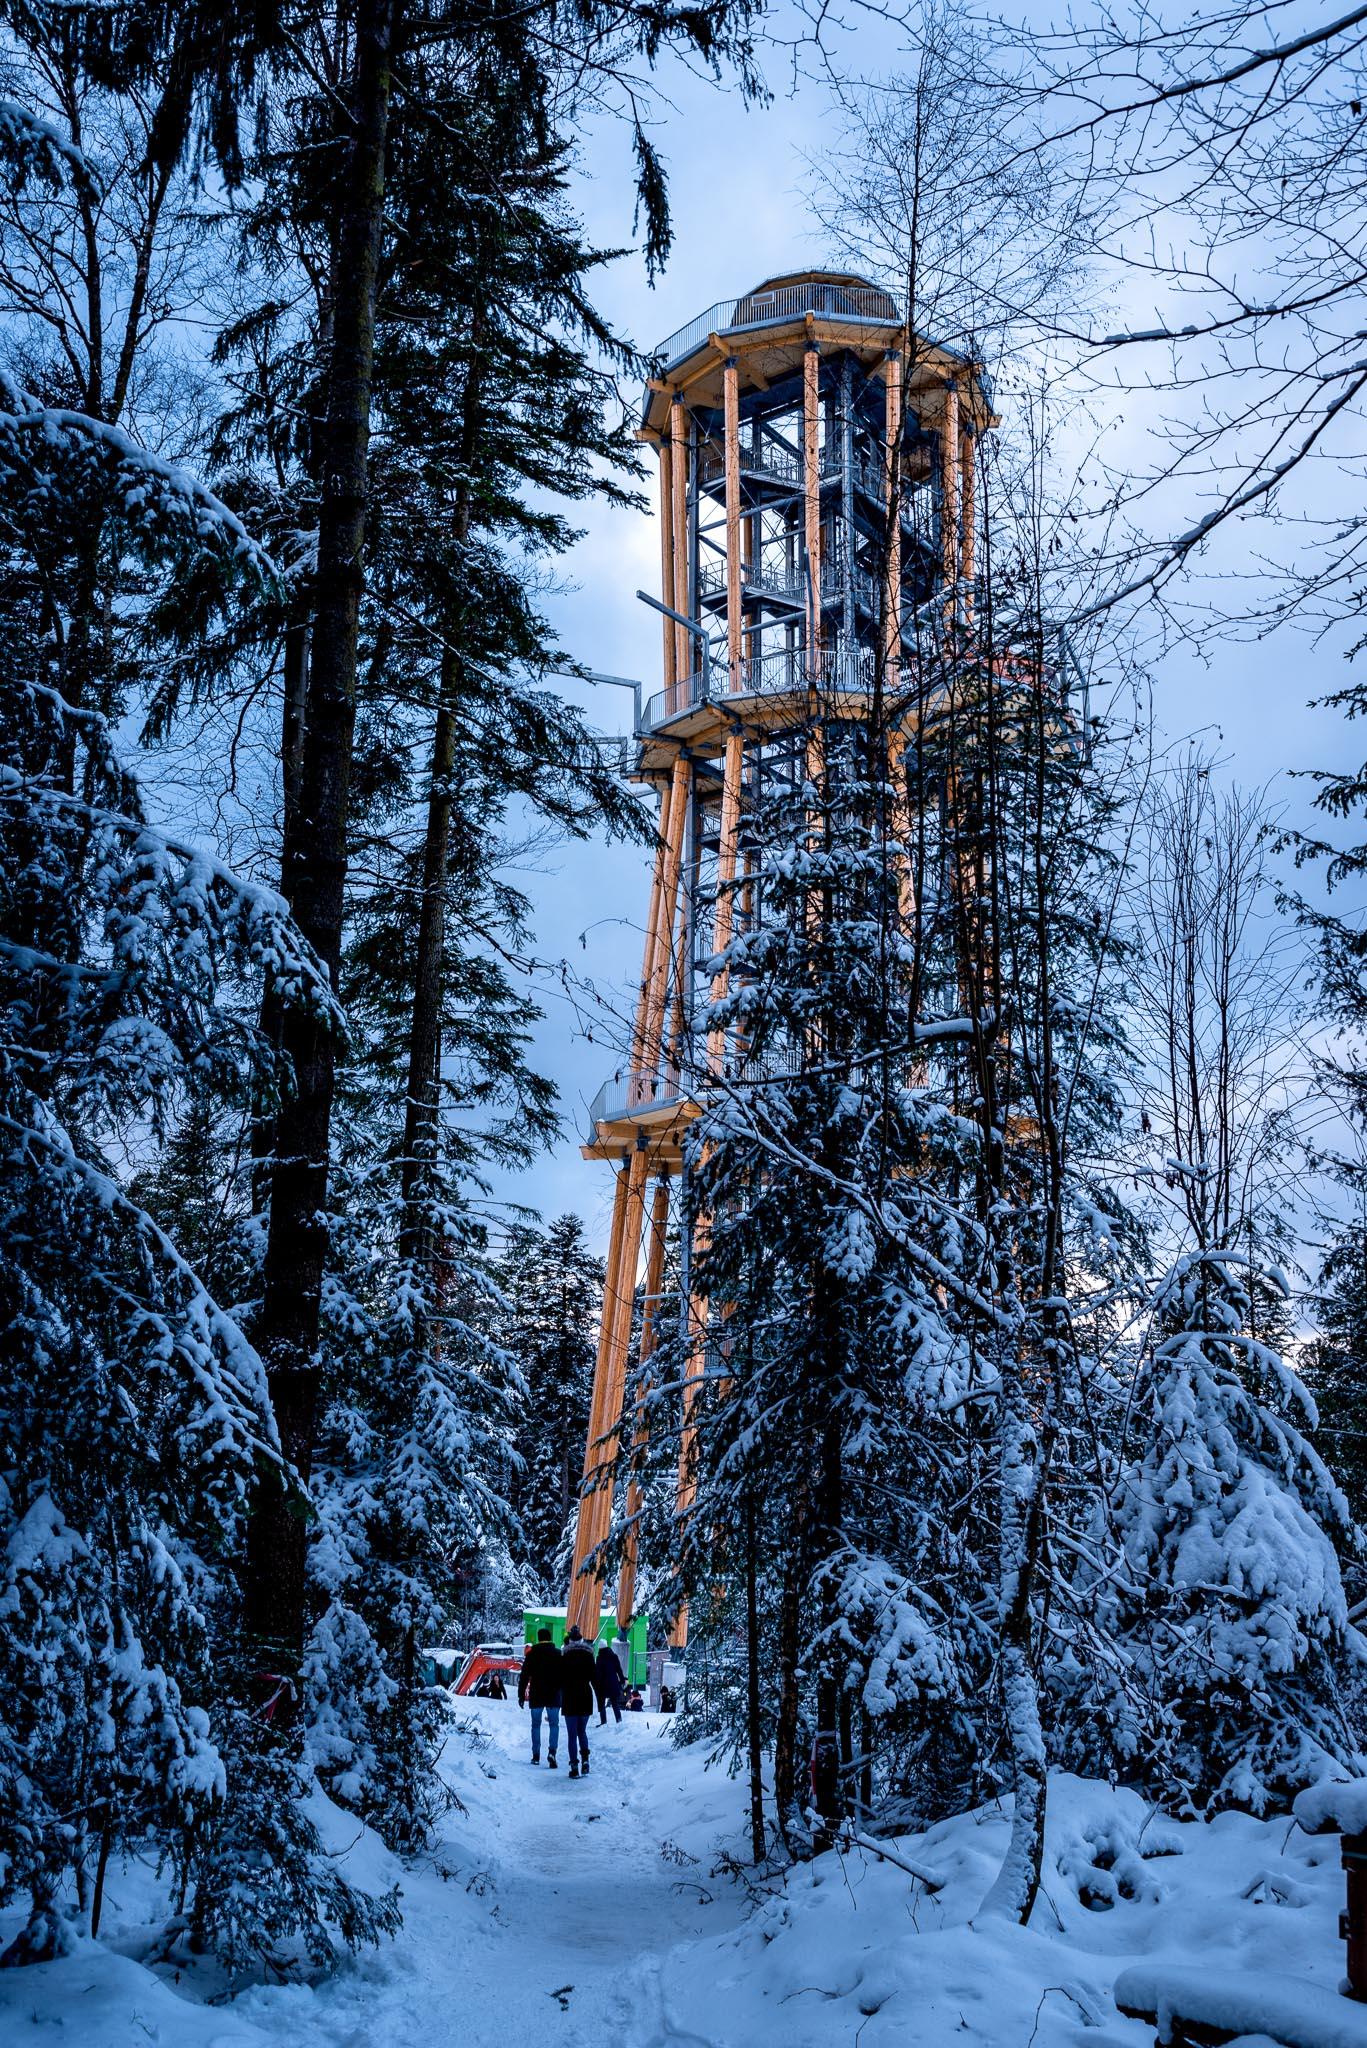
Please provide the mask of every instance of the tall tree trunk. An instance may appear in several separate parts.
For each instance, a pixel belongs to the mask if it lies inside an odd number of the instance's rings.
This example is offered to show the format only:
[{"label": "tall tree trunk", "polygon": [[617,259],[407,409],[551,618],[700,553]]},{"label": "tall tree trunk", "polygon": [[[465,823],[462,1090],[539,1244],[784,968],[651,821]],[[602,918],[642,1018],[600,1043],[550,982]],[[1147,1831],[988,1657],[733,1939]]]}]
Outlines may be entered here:
[{"label": "tall tree trunk", "polygon": [[457,732],[456,697],[459,660],[450,647],[444,647],[441,659],[440,696],[431,761],[423,876],[410,1029],[406,1111],[401,1172],[403,1211],[400,1250],[405,1259],[432,1261],[437,1253],[423,1221],[423,1199],[437,1155],[440,1106],[440,1035],[445,936],[445,902]]},{"label": "tall tree trunk", "polygon": [[779,1614],[778,1645],[779,1700],[775,1741],[775,1802],[779,1829],[789,1853],[794,1853],[800,1803],[798,1789],[798,1739],[800,1708],[800,1674],[801,1606],[807,1555],[805,1503],[800,1493],[796,1501],[789,1551],[785,1562]]},{"label": "tall tree trunk", "polygon": [[763,1807],[761,1694],[759,1660],[760,1654],[754,1500],[753,1489],[746,1491],[745,1517],[747,1735],[748,1749],[752,1858],[757,1865],[764,1860],[766,1849]]},{"label": "tall tree trunk", "polygon": [[[286,626],[283,640],[281,761],[282,769],[282,846],[291,843],[296,832],[300,791],[308,673],[308,613],[302,605]],[[276,1134],[276,1106],[274,1095],[278,1075],[260,1075],[256,1084],[251,1133],[253,1211],[260,1216],[268,1210]],[[278,1062],[283,1030],[283,1006],[275,976],[266,973],[260,1016],[260,1035]]]},{"label": "tall tree trunk", "polygon": [[1014,1800],[1011,1833],[1004,1861],[982,1905],[983,1914],[999,1914],[1025,1924],[1033,1908],[1041,1876],[1047,1787],[1047,1764],[1033,1651],[1032,1606],[1042,1489],[1039,1447],[1015,1344],[1008,1337],[1001,1347],[998,1435],[1000,1503],[999,1586],[1002,1618],[999,1657],[1003,1709],[1011,1758]]},{"label": "tall tree trunk", "polygon": [[[1047,846],[1047,751],[1051,744],[1041,691],[1034,736],[1033,900],[1023,903],[1035,926],[1039,1039],[1035,1051],[1037,1138],[1044,1231],[1035,1289],[1037,1346],[1047,1370],[1043,1397],[1026,1382],[1025,1327],[998,1339],[998,1423],[1000,1666],[1003,1710],[1012,1765],[1013,1818],[1006,1856],[980,1910],[1028,1922],[1041,1879],[1047,1794],[1047,1758],[1035,1657],[1033,1604],[1042,1542],[1046,1476],[1056,1432],[1062,1336],[1057,1298],[1062,1187],[1062,1135],[1058,1123],[1052,1027],[1052,968]],[[999,1126],[992,1046],[983,1057],[982,1113],[984,1133]],[[990,1193],[995,1214],[1006,1191],[1005,1163],[995,1146],[990,1155]],[[997,1296],[1005,1300],[1009,1290],[1008,1253],[997,1245]],[[989,960],[994,984],[1000,964],[999,923],[994,915]]]},{"label": "tall tree trunk", "polygon": [[[438,705],[430,767],[422,886],[409,1043],[406,1114],[401,1172],[403,1211],[400,1254],[409,1259],[434,1258],[437,1247],[426,1242],[421,1199],[437,1156],[440,1109],[440,1028],[445,956],[445,916],[461,661],[455,644],[461,623],[448,617],[441,656]],[[464,396],[458,484],[452,523],[458,551],[468,539],[471,516],[471,474],[479,428],[479,363],[473,359]],[[478,315],[472,324],[472,341],[477,350],[483,325]]]},{"label": "tall tree trunk", "polygon": [[[813,1792],[820,1820],[819,1847],[830,1847],[843,1810],[841,1775],[842,1756],[841,1729],[842,1677],[828,1660],[820,1668],[817,1680],[817,1720],[813,1756]],[[821,1436],[818,1504],[816,1516],[816,1549],[824,1568],[843,1541],[843,1450],[841,1426],[838,1420],[826,1423]],[[833,1366],[838,1355],[836,1318],[828,1303],[823,1305],[820,1320],[828,1327],[827,1356]],[[823,1598],[829,1598],[829,1587],[823,1584]]]},{"label": "tall tree trunk", "polygon": [[[283,847],[283,887],[297,922],[336,982],[340,971],[366,511],[377,282],[382,240],[391,68],[399,0],[357,0],[351,119],[354,137],[344,179],[339,227],[313,630],[299,801]],[[257,1329],[283,1452],[304,1480],[311,1471],[320,1387],[320,1306],[326,1256],[329,1134],[335,1087],[336,1044],[324,1021],[293,1008],[282,1019],[282,1048],[292,1068],[292,1088],[277,1117],[262,1308]],[[271,1473],[261,1479],[250,1525],[247,1582],[248,1625],[264,1652],[292,1669],[303,1649],[306,1535],[301,1507]]]}]

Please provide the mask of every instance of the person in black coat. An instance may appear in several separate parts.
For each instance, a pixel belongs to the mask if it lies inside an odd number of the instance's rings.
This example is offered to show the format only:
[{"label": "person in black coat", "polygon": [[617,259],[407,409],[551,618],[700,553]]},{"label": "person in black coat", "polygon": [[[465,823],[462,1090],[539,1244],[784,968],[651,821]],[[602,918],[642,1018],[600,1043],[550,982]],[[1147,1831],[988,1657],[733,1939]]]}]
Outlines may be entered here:
[{"label": "person in black coat", "polygon": [[599,1649],[595,1663],[594,1690],[597,1701],[600,1726],[606,1725],[608,1704],[610,1703],[617,1723],[621,1722],[624,1693],[622,1669],[615,1652],[609,1644],[603,1643]]},{"label": "person in black coat", "polygon": [[550,1629],[542,1627],[538,1632],[538,1641],[527,1649],[518,1679],[518,1701],[520,1707],[530,1702],[532,1730],[532,1764],[539,1764],[542,1714],[547,1715],[549,1728],[549,1768],[557,1768],[557,1752],[562,1689],[562,1656],[553,1641]]},{"label": "person in black coat", "polygon": [[569,1752],[569,1776],[575,1778],[589,1773],[588,1723],[593,1711],[595,1670],[594,1654],[576,1626],[570,1628],[560,1660],[561,1704],[565,1719]]}]

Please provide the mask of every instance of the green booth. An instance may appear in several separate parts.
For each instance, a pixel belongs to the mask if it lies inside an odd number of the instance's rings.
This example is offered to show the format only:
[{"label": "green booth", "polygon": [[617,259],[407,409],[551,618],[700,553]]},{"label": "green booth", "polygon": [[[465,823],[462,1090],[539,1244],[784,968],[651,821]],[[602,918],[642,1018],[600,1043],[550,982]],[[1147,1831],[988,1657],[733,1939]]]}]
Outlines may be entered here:
[{"label": "green booth", "polygon": [[[636,1614],[625,1633],[629,1647],[626,1676],[627,1684],[645,1688],[648,1675],[647,1649],[648,1637],[648,1615]],[[549,1628],[556,1646],[563,1646],[567,1622],[567,1608],[563,1606],[524,1611],[524,1642],[529,1645],[534,1642],[540,1629]],[[619,1632],[615,1615],[608,1613],[599,1618],[598,1642],[615,1645]]]}]

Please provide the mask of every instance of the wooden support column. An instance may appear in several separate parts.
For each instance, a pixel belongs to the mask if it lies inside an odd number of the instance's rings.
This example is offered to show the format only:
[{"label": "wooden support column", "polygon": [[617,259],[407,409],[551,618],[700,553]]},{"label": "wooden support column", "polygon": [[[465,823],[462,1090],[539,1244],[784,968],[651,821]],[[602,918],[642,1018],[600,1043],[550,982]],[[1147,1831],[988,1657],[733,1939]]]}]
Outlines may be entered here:
[{"label": "wooden support column", "polygon": [[644,985],[641,1012],[641,1062],[643,1071],[654,1071],[660,1062],[675,918],[687,820],[691,771],[687,757],[681,754],[675,762],[669,795],[668,840],[661,876],[661,891],[650,958]]},{"label": "wooden support column", "polygon": [[[942,571],[948,598],[959,576],[959,400],[956,384],[952,380],[946,385],[941,437],[941,541]],[[952,602],[947,608],[947,616],[953,616]]]},{"label": "wooden support column", "polygon": [[724,457],[727,579],[728,691],[735,693],[742,687],[742,579],[738,367],[733,356],[724,365]]},{"label": "wooden support column", "polygon": [[[625,1237],[629,1174],[625,1166],[616,1174],[603,1299],[582,1477],[587,1480],[597,1466],[608,1389],[609,1354]],[[593,1546],[593,1497],[582,1492],[578,1504],[568,1605],[573,1614],[577,1603],[585,1609],[596,1596],[596,1584],[586,1595],[582,1589],[589,1583],[580,1579],[580,1570]]]},{"label": "wooden support column", "polygon": [[855,662],[855,538],[854,489],[854,397],[852,360],[847,352],[840,360],[841,509],[842,593],[840,634],[843,642],[843,658],[846,663]]},{"label": "wooden support column", "polygon": [[[659,446],[660,523],[661,527],[661,593],[665,603],[673,603],[674,577],[673,551],[672,450],[669,442],[662,440]],[[662,616],[663,642],[663,682],[668,695],[666,701],[671,711],[678,709],[673,691],[677,680],[676,655],[677,630],[673,622]]]},{"label": "wooden support column", "polygon": [[905,768],[907,737],[905,729],[894,728],[889,734],[887,752],[889,777],[892,793],[890,825],[893,842],[892,857],[897,878],[899,919],[904,932],[910,931],[915,911],[915,891],[912,858],[911,814],[908,799]]},{"label": "wooden support column", "polygon": [[[727,576],[728,691],[740,691],[743,680],[742,545],[739,429],[739,381],[737,359],[730,357],[724,367],[724,444]],[[733,732],[727,739],[724,760],[716,903],[714,915],[713,952],[720,953],[729,942],[733,923],[732,890],[736,867],[743,751],[740,733]],[[708,1039],[709,1066],[719,1072],[724,1060],[725,1034],[713,1030]],[[724,970],[714,978],[711,994],[715,1003],[726,993],[727,978]]]},{"label": "wooden support column", "polygon": [[819,677],[821,632],[821,569],[819,393],[820,352],[817,342],[809,339],[804,356],[803,415],[804,437],[805,549],[809,584],[808,603],[808,672],[813,682]]},{"label": "wooden support column", "polygon": [[[714,917],[712,953],[721,954],[729,943],[734,925],[734,886],[737,867],[742,776],[744,755],[742,734],[732,730],[727,739],[724,760],[717,875],[717,895]],[[708,1064],[714,1072],[720,1072],[724,1060],[725,1033],[714,1028],[708,1035]],[[728,984],[728,970],[723,966],[713,977],[710,1000],[715,1004],[725,996]]]},{"label": "wooden support column", "polygon": [[[654,1353],[659,1302],[662,1285],[668,1221],[669,1189],[667,1180],[662,1177],[655,1184],[647,1245],[640,1352],[642,1374]],[[628,1526],[624,1541],[622,1566],[618,1586],[617,1617],[620,1630],[625,1634],[633,1617],[639,1550],[637,1522],[643,1502],[643,1490],[633,1469],[626,1505]],[[635,1468],[649,1436],[644,1397],[646,1389],[643,1381],[638,1397],[632,1449]]]},{"label": "wooden support column", "polygon": [[629,1164],[626,1215],[604,1391],[602,1443],[598,1452],[597,1471],[604,1482],[597,1487],[592,1499],[590,1550],[607,1541],[611,1527],[614,1488],[611,1480],[620,1450],[620,1429],[625,1396],[626,1368],[630,1349],[636,1278],[645,1216],[645,1193],[649,1156],[645,1146],[634,1151]]},{"label": "wooden support column", "polygon": [[[691,618],[689,602],[688,420],[681,392],[674,392],[670,413],[671,445],[672,525],[673,576],[665,598],[676,611]],[[676,678],[680,684],[694,671],[696,660],[692,639],[682,626],[674,625]]]},{"label": "wooden support column", "polygon": [[656,952],[661,942],[659,928],[664,899],[666,873],[671,859],[672,825],[676,794],[677,774],[661,793],[657,831],[658,841],[653,869],[644,945],[641,978],[631,1047],[630,1070],[633,1075],[646,1072],[649,1001],[655,969]]},{"label": "wooden support column", "polygon": [[[682,1421],[676,1503],[676,1514],[681,1521],[690,1511],[696,1492],[693,1458],[696,1431],[692,1416],[705,1379],[708,1308],[706,1298],[690,1289],[688,1308],[688,1345],[682,1396]],[[678,1611],[669,1635],[670,1646],[680,1651],[686,1648],[688,1635],[688,1607],[685,1601]],[[705,1251],[710,1238],[710,1219],[700,1215],[694,1230],[694,1261],[700,1250]]]},{"label": "wooden support column", "polygon": [[976,525],[976,440],[966,431],[960,439],[961,518],[960,574],[964,585],[964,611],[966,621],[971,622],[973,611],[973,580],[975,575]]},{"label": "wooden support column", "polygon": [[884,688],[893,694],[900,690],[902,578],[901,555],[902,464],[901,459],[902,419],[902,360],[900,350],[888,355],[885,367],[885,437],[887,532],[886,582],[884,596]]}]

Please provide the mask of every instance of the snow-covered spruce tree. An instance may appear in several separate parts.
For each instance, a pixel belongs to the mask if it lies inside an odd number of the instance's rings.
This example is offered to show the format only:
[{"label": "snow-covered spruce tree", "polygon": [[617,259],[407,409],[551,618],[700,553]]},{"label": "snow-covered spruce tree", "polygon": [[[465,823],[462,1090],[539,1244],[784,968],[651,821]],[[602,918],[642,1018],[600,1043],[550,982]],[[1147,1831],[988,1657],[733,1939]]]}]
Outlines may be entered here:
[{"label": "snow-covered spruce tree", "polygon": [[1111,1732],[1121,1768],[1167,1806],[1190,1813],[1234,1806],[1261,1813],[1329,1768],[1356,1758],[1361,1738],[1348,1716],[1354,1673],[1338,1550],[1350,1527],[1344,1497],[1308,1439],[1317,1422],[1314,1401],[1277,1346],[1254,1335],[1255,1284],[1284,1285],[1274,1270],[1250,1270],[1244,1253],[1215,1247],[1180,1256],[1156,1295],[1153,1337],[1134,1388],[1130,1457],[1117,1476],[1112,1507],[1121,1560],[1102,1596],[1112,1637],[1124,1643],[1141,1688],[1139,1698],[1116,1689]]},{"label": "snow-covered spruce tree", "polygon": [[[352,1035],[333,1076],[342,1117],[330,1138],[330,1230],[320,1298],[317,1403],[307,1455],[318,1516],[305,1564],[304,1698],[311,1750],[328,1786],[402,1846],[420,1838],[434,1792],[433,1753],[442,1723],[417,1661],[472,1572],[510,1575],[511,1407],[518,1374],[495,1338],[505,1317],[491,1294],[482,1218],[487,1163],[525,1162],[556,1127],[552,1090],[527,1062],[526,903],[500,872],[509,824],[581,832],[606,814],[621,829],[636,817],[578,719],[543,682],[558,653],[531,596],[535,558],[565,548],[573,534],[555,504],[618,488],[611,475],[628,450],[597,356],[621,357],[583,295],[595,261],[564,201],[564,151],[536,94],[476,35],[407,51],[408,90],[391,123],[389,180],[377,292],[368,528],[348,833],[349,884],[337,977]],[[306,288],[327,270],[328,153],[338,146],[334,103],[307,94],[275,109],[261,162],[263,200],[246,218],[246,254],[299,280],[297,325],[283,324],[278,292],[227,335],[223,348],[251,366],[253,384],[219,442],[243,502],[272,504],[275,527],[308,527],[316,517],[318,445],[296,428],[324,381],[329,305]],[[279,628],[285,838],[295,829],[303,703],[312,681],[312,573],[302,570]],[[264,1200],[281,1123],[265,1103],[255,1131]],[[278,993],[267,991],[262,1031],[284,1030]],[[246,1313],[265,1315],[257,1277]],[[268,1668],[290,1670],[289,1646]]]},{"label": "snow-covered spruce tree", "polygon": [[1273,1257],[1287,1229],[1279,1208],[1280,1072],[1299,961],[1272,917],[1267,822],[1254,798],[1217,788],[1210,763],[1195,755],[1180,762],[1151,797],[1140,865],[1133,985],[1142,1121],[1169,1265],[1143,1302],[1150,1322],[1124,1396],[1105,1508],[1115,1557],[1098,1531],[1097,1613],[1118,1657],[1098,1665],[1101,1753],[1169,1805],[1194,1812],[1233,1804],[1260,1812],[1358,1744],[1350,1713],[1355,1682],[1339,1553],[1351,1537],[1346,1502],[1309,1439],[1318,1421],[1306,1380],[1286,1362],[1292,1332],[1287,1283]]},{"label": "snow-covered spruce tree", "polygon": [[[1315,1398],[1321,1421],[1320,1439],[1357,1525],[1367,1524],[1367,1217],[1360,1211],[1352,1223],[1338,1220],[1321,1265],[1311,1305],[1317,1332],[1304,1349],[1299,1363]],[[1348,1180],[1346,1192],[1359,1204],[1364,1200],[1358,1173]],[[1359,1560],[1354,1577],[1360,1581],[1363,1566]]]},{"label": "snow-covered spruce tree", "polygon": [[511,1230],[496,1273],[509,1309],[503,1339],[517,1360],[527,1390],[520,1401],[514,1440],[519,1462],[514,1469],[512,1499],[521,1527],[520,1555],[541,1598],[564,1597],[558,1566],[581,1477],[595,1357],[595,1329],[602,1298],[603,1264],[586,1246],[581,1219],[567,1214],[543,1228],[522,1224]]},{"label": "snow-covered spruce tree", "polygon": [[[496,184],[504,136],[558,150],[573,112],[563,96],[562,59],[586,39],[594,44],[606,93],[639,56],[648,67],[672,48],[731,57],[749,77],[748,0],[723,0],[703,18],[662,5],[545,7],[511,21],[497,8],[368,4],[308,18],[292,48],[287,132],[271,138],[261,164],[269,198],[283,203],[287,257],[305,274],[295,305],[313,298],[312,342],[325,367],[326,416],[316,439],[318,553],[312,578],[297,808],[287,809],[282,851],[283,890],[320,956],[339,980],[346,942],[347,880],[360,826],[356,712],[363,687],[386,673],[362,642],[384,643],[366,602],[379,501],[372,488],[381,435],[378,408],[386,293],[391,343],[415,341],[415,365],[434,362],[448,340],[466,349],[480,300],[505,324],[497,255],[480,240],[478,219],[540,231],[535,188],[506,200]],[[311,1467],[323,1392],[319,1341],[328,1253],[328,1186],[340,1049],[304,1017],[285,1013],[281,1035],[297,1084],[276,1109],[267,1242],[255,1333],[267,1365],[282,1442],[301,1470]],[[305,1533],[268,1479],[253,1514],[249,1582],[254,1627],[273,1655],[293,1665],[302,1655],[310,1608]],[[596,439],[603,384],[574,371],[588,311],[578,270],[571,270],[516,322],[526,348],[547,358],[570,336],[565,378],[584,443]],[[448,726],[472,740],[482,724],[492,751],[506,747],[517,714],[511,701],[494,729],[464,711],[473,665],[439,613],[446,589],[400,620],[406,632],[457,654]],[[465,436],[427,444],[428,481],[440,495],[443,526],[459,551],[465,538],[454,515],[463,483]],[[632,124],[651,261],[669,235],[662,169],[639,122]],[[433,1121],[439,1057],[429,976],[417,982],[427,1028],[416,1050],[415,1114]],[[471,112],[494,100],[513,120],[487,128],[488,162],[471,154]],[[433,738],[432,812],[444,819],[451,779]],[[404,541],[418,556],[435,538],[415,507],[404,509]],[[529,461],[546,451],[539,412],[528,409],[522,445]],[[448,399],[468,414],[469,382],[448,358]],[[411,418],[415,429],[439,385],[420,393],[415,373]],[[558,768],[562,724],[536,764]],[[293,225],[304,227],[308,249],[290,246]],[[556,427],[554,454],[574,444]],[[427,897],[433,911],[442,899],[439,879]]]},{"label": "snow-covered spruce tree", "polygon": [[[104,587],[152,584],[208,557],[225,580],[264,569],[237,521],[210,495],[103,424],[41,406],[0,375],[0,522],[6,602],[0,626],[0,877],[0,1238],[0,1683],[7,1705],[0,1737],[0,1897],[28,1892],[31,1918],[7,1960],[40,1959],[97,1924],[108,1857],[143,1844],[187,1867],[196,1847],[235,1809],[214,1672],[253,1471],[279,1459],[258,1357],[163,1229],[131,1194],[122,1166],[131,1132],[155,1141],[178,1112],[241,1097],[262,1054],[226,993],[233,973],[272,969],[303,1002],[332,1000],[278,897],[242,883],[200,849],[152,828],[110,738],[123,683],[77,630],[92,563]],[[365,1926],[367,1901],[340,1888],[353,1926]]]}]

